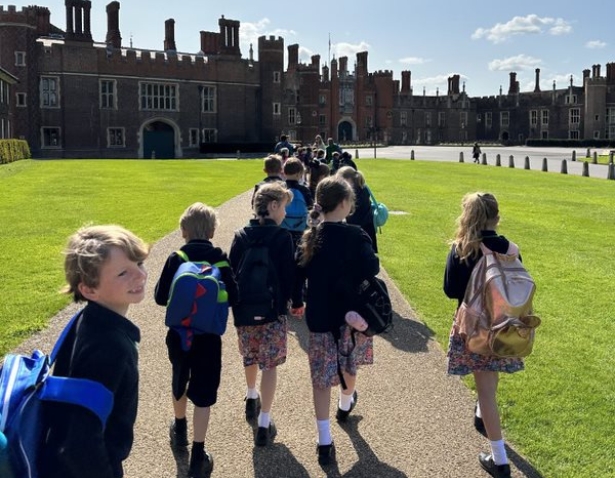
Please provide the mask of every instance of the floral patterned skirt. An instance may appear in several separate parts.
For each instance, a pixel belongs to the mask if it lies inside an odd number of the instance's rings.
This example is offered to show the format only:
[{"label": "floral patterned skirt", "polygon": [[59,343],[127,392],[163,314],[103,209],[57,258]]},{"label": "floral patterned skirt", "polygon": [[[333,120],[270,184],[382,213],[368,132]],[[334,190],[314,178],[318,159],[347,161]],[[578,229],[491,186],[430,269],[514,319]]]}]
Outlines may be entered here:
[{"label": "floral patterned skirt", "polygon": [[447,368],[448,374],[455,375],[467,375],[475,371],[488,371],[509,373],[513,373],[524,369],[524,363],[522,358],[501,358],[476,354],[467,350],[464,339],[459,334],[456,326],[454,323],[449,336],[449,345],[447,355]]},{"label": "floral patterned skirt", "polygon": [[325,388],[337,386],[340,382],[338,371],[338,358],[340,369],[350,375],[356,375],[358,366],[373,364],[373,338],[360,333],[354,333],[354,344],[350,326],[344,325],[340,328],[341,334],[338,349],[335,338],[331,332],[323,333],[310,333],[308,354],[312,383],[315,388]]},{"label": "floral patterned skirt", "polygon": [[237,327],[239,350],[243,358],[243,362],[244,368],[258,363],[260,370],[270,370],[286,362],[287,353],[287,316],[280,316],[279,320],[261,325]]}]

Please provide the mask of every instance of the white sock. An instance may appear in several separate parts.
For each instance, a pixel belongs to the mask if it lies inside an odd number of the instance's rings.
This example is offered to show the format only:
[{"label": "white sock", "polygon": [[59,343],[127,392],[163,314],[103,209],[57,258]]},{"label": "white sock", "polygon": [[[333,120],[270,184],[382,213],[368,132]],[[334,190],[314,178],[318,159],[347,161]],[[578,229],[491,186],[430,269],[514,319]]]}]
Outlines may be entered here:
[{"label": "white sock", "polygon": [[247,389],[246,398],[249,399],[257,399],[259,396],[258,392],[256,388],[249,388]]},{"label": "white sock", "polygon": [[330,420],[317,420],[318,436],[318,445],[330,445],[332,442],[331,432],[330,425]]},{"label": "white sock", "polygon": [[353,401],[354,391],[352,393],[348,395],[343,393],[344,392],[340,393],[340,395],[338,405],[340,409],[344,411],[348,411],[351,407]]},{"label": "white sock", "polygon": [[266,413],[261,411],[259,414],[258,419],[258,426],[261,427],[268,428],[270,424],[270,413]]},{"label": "white sock", "polygon": [[481,418],[482,418],[481,407],[480,409],[480,404],[477,400],[476,404],[476,408],[475,413],[476,417]]},{"label": "white sock", "polygon": [[496,465],[503,465],[508,463],[507,455],[503,439],[495,441],[490,441],[490,445],[491,447],[493,460]]}]

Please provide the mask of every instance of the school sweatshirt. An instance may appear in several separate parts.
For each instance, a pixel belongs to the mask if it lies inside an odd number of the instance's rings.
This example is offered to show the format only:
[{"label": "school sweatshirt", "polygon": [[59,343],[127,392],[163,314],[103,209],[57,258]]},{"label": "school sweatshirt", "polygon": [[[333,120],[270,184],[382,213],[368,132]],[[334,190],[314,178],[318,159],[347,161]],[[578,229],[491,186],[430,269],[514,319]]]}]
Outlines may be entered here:
[{"label": "school sweatshirt", "polygon": [[[371,241],[367,235],[360,227],[341,222],[326,222],[317,227],[318,234],[315,251],[311,260],[304,266],[299,266],[299,283],[307,278],[306,317],[307,328],[312,332],[321,333],[334,331],[344,323],[347,307],[341,299],[340,289],[341,281],[352,282],[357,285],[364,280],[379,274],[379,260],[372,248]],[[294,306],[301,302],[300,298],[295,295],[292,300]]]},{"label": "school sweatshirt", "polygon": [[[459,257],[455,244],[450,249],[447,259],[444,277],[443,289],[445,293],[449,298],[458,300],[458,306],[461,305],[473,268],[483,254],[481,250],[478,251],[478,255],[473,258],[469,258],[467,262],[462,262]],[[503,236],[499,235],[494,231],[487,230],[481,231],[482,241],[485,246],[493,251],[500,253],[506,253],[510,242]]]},{"label": "school sweatshirt", "polygon": [[133,429],[137,413],[139,376],[137,347],[140,340],[140,330],[130,320],[94,302],[89,301],[77,323],[77,332],[68,335],[58,355],[53,374],[57,376],[84,378],[99,382],[113,393],[113,407],[104,431],[98,418],[91,412],[82,407],[64,404],[46,404],[46,415],[49,419],[49,432],[41,453],[40,469],[42,478],[123,478],[122,462],[129,456],[133,442]]}]

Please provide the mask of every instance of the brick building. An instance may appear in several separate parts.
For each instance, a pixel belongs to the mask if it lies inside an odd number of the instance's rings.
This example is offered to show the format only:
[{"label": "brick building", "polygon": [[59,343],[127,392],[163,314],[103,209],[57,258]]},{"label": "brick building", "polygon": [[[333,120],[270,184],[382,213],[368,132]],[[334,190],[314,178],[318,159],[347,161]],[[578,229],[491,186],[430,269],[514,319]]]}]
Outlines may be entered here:
[{"label": "brick building", "polygon": [[11,100],[12,96],[12,86],[18,82],[18,79],[12,74],[0,67],[0,139],[5,139],[13,137],[12,131],[12,127],[14,115],[14,106]]},{"label": "brick building", "polygon": [[0,79],[11,84],[9,107],[0,105],[0,117],[5,119],[10,135],[27,139],[35,157],[189,157],[197,155],[199,143],[274,143],[282,132],[299,141],[311,142],[317,134],[343,142],[379,140],[388,144],[433,144],[464,141],[503,141],[519,144],[530,138],[615,139],[615,63],[606,64],[606,77],[601,77],[599,64],[583,72],[583,86],[570,85],[564,88],[540,92],[538,69],[534,92],[520,92],[515,73],[510,73],[509,91],[492,97],[469,97],[457,74],[450,77],[446,94],[427,95],[413,92],[410,71],[401,71],[401,85],[391,71],[368,72],[368,52],[358,52],[352,71],[345,56],[331,60],[330,65],[321,65],[320,55],[313,55],[309,64],[299,63],[299,44],[287,46],[288,64],[284,65],[284,40],[279,37],[259,37],[256,61],[252,45],[245,59],[239,47],[239,21],[219,18],[219,32],[200,31],[201,49],[196,53],[178,53],[175,43],[173,18],[166,21],[163,49],[151,51],[124,45],[119,27],[120,3],[115,0],[107,5],[107,35],[103,42],[92,39],[90,20],[91,0],[66,0],[66,31],[51,24],[49,9],[40,6],[0,8]]}]

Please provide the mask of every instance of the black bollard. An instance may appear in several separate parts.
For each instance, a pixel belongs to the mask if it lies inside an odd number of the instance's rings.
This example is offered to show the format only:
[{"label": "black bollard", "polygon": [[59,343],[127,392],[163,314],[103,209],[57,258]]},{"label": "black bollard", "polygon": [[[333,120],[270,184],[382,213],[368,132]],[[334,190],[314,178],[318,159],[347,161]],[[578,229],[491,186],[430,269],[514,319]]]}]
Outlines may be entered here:
[{"label": "black bollard", "polygon": [[562,160],[561,169],[561,173],[564,174],[568,174],[567,167],[567,160],[565,159]]},{"label": "black bollard", "polygon": [[357,149],[355,149],[355,159],[359,159],[359,150]]},{"label": "black bollard", "polygon": [[614,180],[615,180],[615,164],[613,163],[609,163],[608,168],[608,172],[607,179]]},{"label": "black bollard", "polygon": [[513,155],[510,155],[509,158],[509,168],[515,168],[514,159]]},{"label": "black bollard", "polygon": [[411,158],[409,159],[414,160],[415,160],[415,154],[414,150],[411,150]]},{"label": "black bollard", "polygon": [[582,176],[587,177],[589,177],[589,163],[586,161],[583,162]]},{"label": "black bollard", "polygon": [[592,162],[593,164],[597,164],[598,162],[597,155],[598,157],[597,152],[594,152],[593,155]]},{"label": "black bollard", "polygon": [[500,154],[497,154],[496,157],[496,165],[497,167],[501,167],[501,158]]},{"label": "black bollard", "polygon": [[544,172],[548,172],[548,161],[546,157],[544,159],[543,157],[542,170]]},{"label": "black bollard", "polygon": [[463,152],[460,152],[459,157],[459,163],[464,163],[464,156]]},{"label": "black bollard", "polygon": [[487,162],[487,158],[486,153],[483,153],[482,156],[482,160],[481,164],[483,165],[487,165],[488,164]]},{"label": "black bollard", "polygon": [[530,170],[530,160],[529,156],[527,156],[525,157],[524,168],[526,170]]},{"label": "black bollard", "polygon": [[572,153],[572,161],[576,161],[576,150],[573,150]]}]

